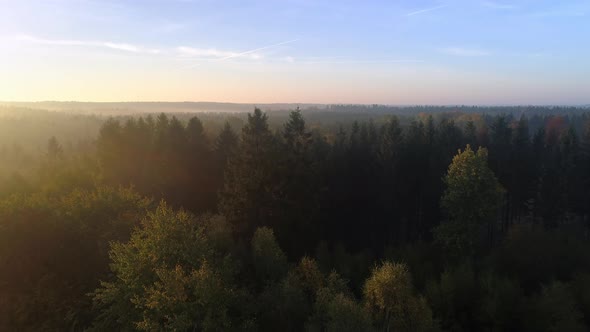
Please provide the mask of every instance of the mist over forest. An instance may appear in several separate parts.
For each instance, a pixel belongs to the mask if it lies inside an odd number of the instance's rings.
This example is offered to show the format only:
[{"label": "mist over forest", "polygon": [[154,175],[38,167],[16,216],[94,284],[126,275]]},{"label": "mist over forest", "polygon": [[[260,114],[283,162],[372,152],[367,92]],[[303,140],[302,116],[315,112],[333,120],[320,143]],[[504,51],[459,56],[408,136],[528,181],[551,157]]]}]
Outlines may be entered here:
[{"label": "mist over forest", "polygon": [[590,0],[208,0],[0,0],[0,332],[109,332],[114,331],[179,332],[216,331],[309,332],[565,332],[590,331],[590,11]]},{"label": "mist over forest", "polygon": [[0,325],[2,331],[444,331],[587,331],[590,327],[590,110],[583,106],[429,106],[172,103],[41,103],[4,104],[0,109]]}]

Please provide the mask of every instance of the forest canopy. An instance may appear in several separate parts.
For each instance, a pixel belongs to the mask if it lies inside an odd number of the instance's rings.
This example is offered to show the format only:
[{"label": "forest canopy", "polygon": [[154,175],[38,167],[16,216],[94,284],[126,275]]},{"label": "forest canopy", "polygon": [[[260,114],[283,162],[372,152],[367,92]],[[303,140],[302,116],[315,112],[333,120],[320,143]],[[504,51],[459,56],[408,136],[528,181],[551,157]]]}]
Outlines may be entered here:
[{"label": "forest canopy", "polygon": [[306,105],[305,109],[203,113],[147,112],[118,114],[23,109],[13,105],[2,108],[0,112],[0,331],[245,331],[477,331],[584,331],[590,328],[590,114],[585,107],[403,107],[348,105]]}]

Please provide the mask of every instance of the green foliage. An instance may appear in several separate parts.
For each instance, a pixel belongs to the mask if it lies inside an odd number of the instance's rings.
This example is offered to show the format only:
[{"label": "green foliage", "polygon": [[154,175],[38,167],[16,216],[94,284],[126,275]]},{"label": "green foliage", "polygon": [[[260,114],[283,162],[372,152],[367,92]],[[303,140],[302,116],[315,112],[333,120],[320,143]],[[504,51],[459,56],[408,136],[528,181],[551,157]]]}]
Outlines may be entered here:
[{"label": "green foliage", "polygon": [[138,330],[189,330],[195,328],[202,330],[238,329],[243,322],[237,317],[230,317],[229,312],[233,310],[247,310],[247,308],[240,308],[247,295],[234,284],[237,271],[237,265],[227,247],[227,238],[232,230],[222,217],[208,216],[197,218],[183,211],[176,212],[163,202],[154,212],[150,212],[142,222],[142,227],[135,232],[128,243],[117,243],[113,245],[111,252],[112,263],[111,268],[115,276],[111,281],[102,283],[102,287],[95,292],[94,300],[101,313],[95,327],[98,330],[109,329]]},{"label": "green foliage", "polygon": [[432,313],[428,305],[423,297],[415,295],[410,274],[407,268],[404,264],[385,262],[380,266],[376,267],[371,275],[364,284],[363,292],[365,305],[372,314],[378,325],[384,330],[388,331],[392,330],[403,331],[427,331],[433,328]]},{"label": "green foliage", "polygon": [[278,245],[271,229],[264,227],[256,230],[252,239],[252,252],[254,264],[258,278],[261,282],[270,281],[276,281],[284,275],[287,271],[287,261],[285,255]]},{"label": "green foliage", "polygon": [[478,326],[482,301],[481,289],[472,267],[466,264],[443,271],[439,281],[430,281],[427,286],[426,293],[435,314],[435,318],[440,321],[441,326],[444,330],[465,331],[469,331],[474,329]]},{"label": "green foliage", "polygon": [[487,224],[489,233],[501,202],[504,191],[487,164],[488,154],[486,148],[479,148],[476,154],[468,144],[466,148],[455,156],[444,179],[447,188],[441,200],[441,204],[448,212],[450,220],[436,229],[436,238],[444,247],[455,255],[460,254],[472,253],[476,246],[483,226]]},{"label": "green foliage", "polygon": [[97,141],[97,155],[103,179],[107,183],[118,185],[133,185],[140,193],[157,198],[164,198],[175,206],[181,206],[196,212],[212,211],[216,205],[216,193],[221,187],[222,176],[218,168],[223,169],[225,162],[215,156],[213,149],[200,120],[196,117],[191,117],[186,125],[175,116],[169,117],[165,114],[161,114],[155,119],[151,116],[127,119],[123,124],[118,119],[110,119],[106,121],[100,131]]},{"label": "green foliage", "polygon": [[258,297],[258,309],[257,322],[260,329],[266,331],[300,331],[310,311],[310,304],[307,298],[302,284],[298,277],[294,271],[290,271],[288,275],[284,276],[281,280],[267,284]]},{"label": "green foliage", "polygon": [[[333,272],[324,277],[313,295],[313,312],[306,322],[305,327],[306,331],[335,331],[339,330],[348,331],[372,331],[373,329],[371,316],[368,310],[354,299],[353,295],[348,288],[347,281],[343,279],[337,273]],[[304,265],[303,260],[300,268]]]},{"label": "green foliage", "polygon": [[555,231],[549,231],[538,228],[532,228],[525,226],[512,228],[503,243],[494,252],[494,267],[500,273],[508,277],[519,281],[524,290],[528,292],[538,290],[541,285],[549,283],[553,280],[568,281],[572,279],[577,272],[585,272],[590,271],[590,245],[579,229]]},{"label": "green foliage", "polygon": [[296,110],[290,113],[288,122],[284,126],[281,141],[281,154],[277,163],[279,187],[276,197],[277,212],[275,216],[276,222],[274,227],[281,243],[290,257],[300,257],[304,248],[307,249],[312,247],[317,239],[311,236],[316,228],[315,221],[318,203],[317,190],[320,184],[317,168],[317,163],[312,157],[312,135],[308,130],[300,110]]},{"label": "green foliage", "polygon": [[14,196],[0,201],[0,293],[4,295],[0,301],[0,330],[76,330],[88,324],[91,317],[91,303],[86,295],[98,286],[99,279],[105,277],[108,271],[108,250],[110,241],[127,239],[132,229],[148,207],[149,201],[130,190],[103,187],[90,191],[78,190],[62,195],[35,194]]},{"label": "green foliage", "polygon": [[226,122],[222,130],[219,134],[216,140],[215,145],[215,149],[218,155],[222,162],[222,165],[226,165],[228,160],[235,152],[237,148],[238,144],[238,137],[233,130],[229,122]]},{"label": "green foliage", "polygon": [[219,207],[220,212],[230,220],[238,225],[238,230],[252,234],[258,226],[272,226],[272,216],[276,213],[274,199],[279,182],[275,166],[276,154],[275,144],[267,122],[267,116],[259,109],[255,109],[254,114],[248,114],[248,123],[243,127],[239,151],[230,161],[226,171],[224,187],[220,194]]},{"label": "green foliage", "polygon": [[590,273],[578,273],[573,279],[571,283],[571,288],[577,303],[577,308],[579,308],[584,316],[584,320],[586,324],[586,326],[590,326]]},{"label": "green foliage", "polygon": [[491,274],[481,279],[482,295],[483,299],[482,308],[483,315],[481,325],[488,325],[492,331],[515,331],[522,330],[523,318],[523,311],[525,307],[525,299],[522,289],[516,281],[509,279],[495,276]]},{"label": "green foliage", "polygon": [[327,320],[326,331],[334,332],[343,331],[370,331],[374,330],[370,316],[366,310],[359,304],[349,297],[348,297],[341,293],[339,293],[327,303]]},{"label": "green foliage", "polygon": [[[590,249],[588,245],[590,130],[582,130],[589,116],[571,108],[454,108],[418,107],[393,109],[388,107],[334,105],[324,109],[265,113],[256,108],[252,114],[179,113],[141,116],[116,114],[115,118],[37,113],[38,119],[16,113],[0,119],[0,294],[0,330],[94,330],[199,331],[203,330],[308,331],[434,330],[469,331],[581,330],[590,326]],[[167,201],[155,210],[142,194]],[[132,185],[140,194],[127,189],[114,189],[103,185]],[[383,263],[371,270],[371,266],[383,258],[405,264]],[[452,159],[458,149],[468,144],[467,149]],[[317,247],[316,260],[306,256]],[[221,215],[202,214],[218,208]],[[103,122],[95,144],[92,139]]]},{"label": "green foliage", "polygon": [[526,331],[545,331],[549,332],[566,331],[585,331],[587,330],[583,323],[583,316],[577,307],[570,286],[559,282],[554,282],[547,286],[543,287],[542,292],[531,298],[527,305],[527,309],[524,315]]}]

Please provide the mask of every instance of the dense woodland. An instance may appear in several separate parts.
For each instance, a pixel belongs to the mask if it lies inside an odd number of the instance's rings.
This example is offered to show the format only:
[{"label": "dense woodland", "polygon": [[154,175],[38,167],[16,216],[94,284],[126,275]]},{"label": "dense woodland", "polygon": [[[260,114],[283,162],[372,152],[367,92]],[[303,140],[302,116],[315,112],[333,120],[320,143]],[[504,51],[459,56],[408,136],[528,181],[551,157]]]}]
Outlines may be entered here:
[{"label": "dense woodland", "polygon": [[129,114],[111,117],[18,109],[0,111],[0,331],[405,331],[585,331],[590,329],[590,115],[587,108],[511,107],[401,107],[336,105],[320,109],[240,113]]}]

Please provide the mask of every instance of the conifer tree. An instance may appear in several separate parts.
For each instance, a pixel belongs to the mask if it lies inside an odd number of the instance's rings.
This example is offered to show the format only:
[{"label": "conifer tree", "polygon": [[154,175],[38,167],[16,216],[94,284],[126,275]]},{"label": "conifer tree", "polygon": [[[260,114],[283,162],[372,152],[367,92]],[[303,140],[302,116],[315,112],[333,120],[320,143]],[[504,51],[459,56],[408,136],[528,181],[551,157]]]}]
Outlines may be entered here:
[{"label": "conifer tree", "polygon": [[534,183],[534,169],[531,143],[528,122],[527,118],[523,115],[518,122],[513,132],[509,167],[511,171],[508,186],[507,184],[508,197],[507,204],[508,202],[509,223],[512,223],[513,219],[526,214],[527,201],[533,197]]},{"label": "conifer tree", "polygon": [[47,155],[50,160],[57,160],[62,158],[63,156],[63,149],[61,145],[55,137],[56,136],[52,136],[49,140],[47,146]]},{"label": "conifer tree", "polygon": [[313,224],[317,207],[317,190],[319,183],[316,164],[312,159],[311,151],[312,145],[312,136],[306,127],[305,121],[299,109],[290,113],[288,121],[284,124],[282,135],[283,144],[279,168],[281,183],[282,183],[279,209],[281,213],[281,223],[275,227],[280,240],[289,255],[297,257],[303,254],[302,249],[311,250],[314,244],[314,238],[317,233]]},{"label": "conifer tree", "polygon": [[467,143],[474,147],[474,148],[478,146],[477,135],[477,129],[473,120],[469,120],[465,125],[464,132],[464,136]]},{"label": "conifer tree", "polygon": [[277,178],[276,155],[276,147],[273,136],[268,126],[267,117],[260,109],[256,108],[252,114],[248,114],[248,121],[242,130],[240,149],[230,161],[225,174],[225,183],[220,195],[219,209],[222,214],[228,217],[230,221],[236,223],[239,230],[251,235],[258,226],[270,226],[276,219],[276,198],[282,181]]}]

